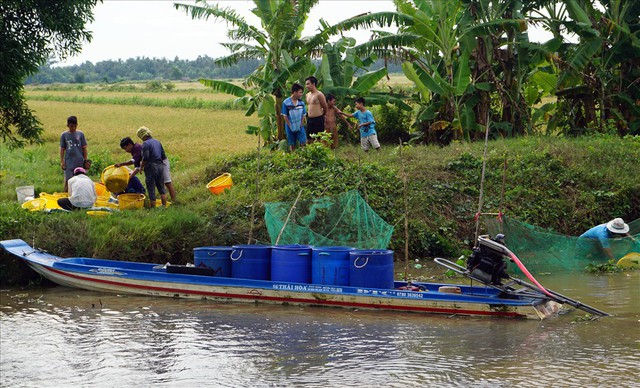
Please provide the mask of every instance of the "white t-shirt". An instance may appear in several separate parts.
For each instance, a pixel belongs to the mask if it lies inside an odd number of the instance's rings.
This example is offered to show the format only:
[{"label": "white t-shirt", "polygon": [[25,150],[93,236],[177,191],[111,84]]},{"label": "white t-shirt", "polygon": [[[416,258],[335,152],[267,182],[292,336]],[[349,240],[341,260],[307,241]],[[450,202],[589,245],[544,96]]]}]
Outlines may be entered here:
[{"label": "white t-shirt", "polygon": [[70,201],[73,206],[81,208],[89,208],[93,206],[97,199],[97,195],[94,182],[86,174],[80,174],[73,177],[68,180],[69,196]]}]

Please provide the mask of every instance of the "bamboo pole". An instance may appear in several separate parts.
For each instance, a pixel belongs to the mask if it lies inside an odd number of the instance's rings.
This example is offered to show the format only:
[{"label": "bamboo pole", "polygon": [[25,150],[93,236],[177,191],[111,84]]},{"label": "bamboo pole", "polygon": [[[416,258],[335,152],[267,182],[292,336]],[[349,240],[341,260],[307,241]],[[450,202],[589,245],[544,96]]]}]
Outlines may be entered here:
[{"label": "bamboo pole", "polygon": [[400,147],[399,156],[401,164],[401,170],[403,185],[404,218],[405,245],[405,281],[409,284],[409,243],[408,220],[408,213],[407,176],[405,166],[405,162],[403,156],[403,146],[402,141],[403,140],[399,139]]},{"label": "bamboo pole", "polygon": [[258,132],[257,139],[258,137],[257,154],[257,162],[255,187],[256,187],[255,195],[251,210],[250,228],[248,240],[249,245],[253,239],[253,232],[255,221],[255,208],[257,203],[259,199],[259,189],[260,167],[260,162],[261,140],[261,136]]},{"label": "bamboo pole", "polygon": [[485,177],[486,167],[486,161],[488,145],[488,139],[490,124],[490,116],[488,111],[487,116],[484,147],[482,169],[478,207],[478,209],[475,218],[476,223],[475,228],[475,232],[474,247],[477,247],[478,242],[479,230],[480,217],[482,209],[483,201],[483,193]]},{"label": "bamboo pole", "polygon": [[[507,157],[505,156],[504,164],[503,169],[503,177],[501,191],[501,195],[499,207],[499,216],[502,217],[503,212],[503,208],[505,193],[506,180],[507,166]],[[501,217],[499,220],[499,227],[500,233],[503,233],[503,225]]]},{"label": "bamboo pole", "polygon": [[302,193],[302,189],[301,189],[298,194],[296,199],[293,204],[281,229],[277,238],[274,245],[278,245],[278,244],[286,226],[300,198]]}]

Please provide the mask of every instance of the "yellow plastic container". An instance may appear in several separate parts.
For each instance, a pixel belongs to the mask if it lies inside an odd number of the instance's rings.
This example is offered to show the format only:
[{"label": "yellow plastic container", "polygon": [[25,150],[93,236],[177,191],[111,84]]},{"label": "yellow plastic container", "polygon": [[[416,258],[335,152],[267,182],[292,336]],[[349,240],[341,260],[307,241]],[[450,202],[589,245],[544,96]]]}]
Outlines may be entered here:
[{"label": "yellow plastic container", "polygon": [[65,198],[69,197],[68,193],[62,192],[57,192],[50,194],[45,192],[41,192],[39,195],[39,198],[43,198],[52,199],[56,200],[61,198]]},{"label": "yellow plastic container", "polygon": [[107,201],[99,198],[94,204],[94,207],[97,208],[103,208],[116,209],[119,207],[118,204]]},{"label": "yellow plastic container", "polygon": [[106,211],[94,210],[86,211],[87,215],[94,217],[101,217],[110,216],[111,214],[111,212]]},{"label": "yellow plastic container", "polygon": [[640,268],[640,253],[634,252],[630,252],[620,259],[617,263],[617,265],[623,268]]},{"label": "yellow plastic container", "polygon": [[21,206],[22,208],[29,211],[41,211],[45,208],[47,201],[45,198],[37,198],[24,202]]},{"label": "yellow plastic container", "polygon": [[[162,206],[162,204],[161,199],[157,198],[159,199],[156,199],[156,207],[158,207]],[[167,200],[166,205],[166,207],[169,207],[171,204],[171,202]]]},{"label": "yellow plastic container", "polygon": [[144,207],[145,195],[141,194],[128,193],[122,194],[118,196],[118,208],[121,210],[137,209],[141,209]]},{"label": "yellow plastic container", "polygon": [[48,210],[57,209],[61,209],[57,202],[59,198],[64,198],[68,197],[68,193],[56,193],[50,194],[42,191],[38,197],[46,200],[45,209],[50,209]]},{"label": "yellow plastic container", "polygon": [[128,184],[129,178],[129,170],[125,167],[116,167],[112,165],[104,169],[101,175],[101,180],[104,184],[109,192],[118,193],[124,191]]},{"label": "yellow plastic container", "polygon": [[98,199],[103,200],[109,200],[111,193],[109,192],[104,184],[99,182],[94,182]]},{"label": "yellow plastic container", "polygon": [[209,182],[207,185],[207,187],[213,195],[218,195],[224,192],[225,189],[229,189],[233,184],[232,178],[230,173],[225,173]]}]

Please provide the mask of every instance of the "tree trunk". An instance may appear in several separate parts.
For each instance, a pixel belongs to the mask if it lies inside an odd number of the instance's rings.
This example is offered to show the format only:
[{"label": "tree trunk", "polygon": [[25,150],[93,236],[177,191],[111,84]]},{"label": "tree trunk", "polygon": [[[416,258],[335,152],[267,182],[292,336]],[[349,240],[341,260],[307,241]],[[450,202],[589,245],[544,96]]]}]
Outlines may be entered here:
[{"label": "tree trunk", "polygon": [[285,128],[285,122],[284,118],[281,113],[282,104],[284,99],[282,96],[275,96],[276,104],[276,112],[277,134],[277,140],[281,140],[286,139]]}]

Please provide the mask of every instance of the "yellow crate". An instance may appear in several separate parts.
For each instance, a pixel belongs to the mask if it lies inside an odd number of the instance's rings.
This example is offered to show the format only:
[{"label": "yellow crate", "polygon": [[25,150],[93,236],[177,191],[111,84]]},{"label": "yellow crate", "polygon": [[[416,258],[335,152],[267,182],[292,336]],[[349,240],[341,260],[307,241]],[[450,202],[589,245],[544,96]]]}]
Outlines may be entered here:
[{"label": "yellow crate", "polygon": [[144,206],[145,195],[141,194],[128,193],[122,194],[118,196],[118,207],[120,210],[137,209],[142,209]]}]

